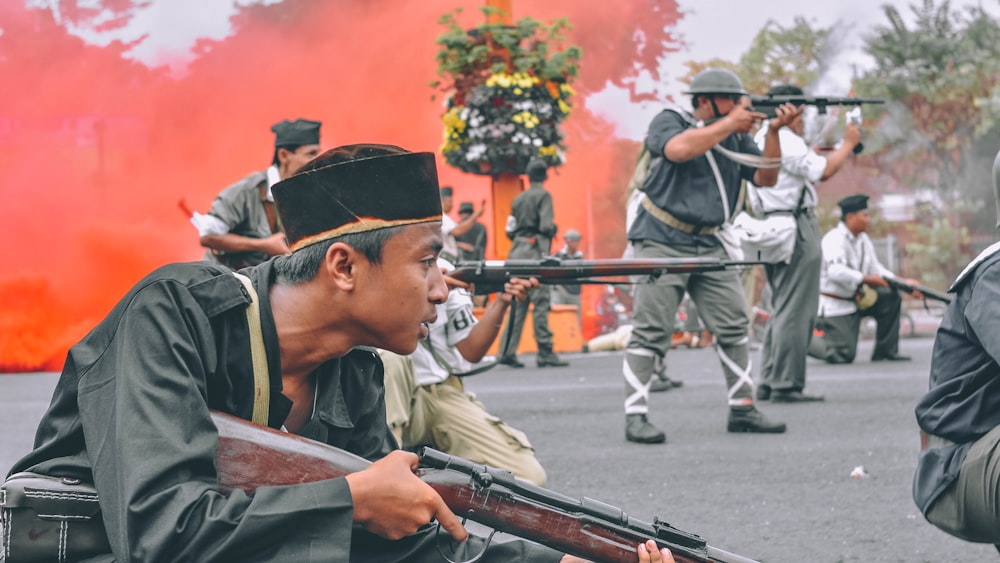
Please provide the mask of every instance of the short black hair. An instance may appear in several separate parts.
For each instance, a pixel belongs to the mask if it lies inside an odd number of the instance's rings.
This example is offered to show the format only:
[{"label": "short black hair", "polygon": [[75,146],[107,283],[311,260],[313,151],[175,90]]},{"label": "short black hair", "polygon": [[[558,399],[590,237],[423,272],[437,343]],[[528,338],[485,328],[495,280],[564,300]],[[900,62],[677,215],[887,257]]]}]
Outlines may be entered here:
[{"label": "short black hair", "polygon": [[382,256],[382,251],[387,240],[401,231],[406,225],[348,234],[305,247],[291,254],[276,257],[273,264],[279,283],[293,285],[311,280],[317,273],[329,248],[336,242],[342,242],[361,252],[369,262],[375,265],[381,264]]},{"label": "short black hair", "polygon": [[285,149],[292,153],[295,153],[299,147],[304,145],[284,145],[275,147],[272,159],[272,165],[279,166],[280,164],[278,156],[279,149]]},{"label": "short black hair", "polygon": [[797,86],[789,84],[779,84],[771,87],[768,92],[768,95],[785,96],[799,96],[804,95],[803,90]]}]

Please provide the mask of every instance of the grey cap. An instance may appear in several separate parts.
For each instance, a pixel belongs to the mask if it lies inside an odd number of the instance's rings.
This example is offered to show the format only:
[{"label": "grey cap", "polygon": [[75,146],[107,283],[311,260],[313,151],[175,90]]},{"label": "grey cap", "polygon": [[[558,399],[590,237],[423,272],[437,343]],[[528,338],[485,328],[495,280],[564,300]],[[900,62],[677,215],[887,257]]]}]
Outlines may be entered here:
[{"label": "grey cap", "polygon": [[528,175],[529,181],[536,182],[544,182],[547,178],[547,170],[548,166],[546,162],[539,158],[535,157],[530,160],[525,169],[525,173]]},{"label": "grey cap", "polygon": [[570,241],[578,241],[582,239],[582,235],[577,230],[573,229],[569,229],[564,236],[565,240]]}]

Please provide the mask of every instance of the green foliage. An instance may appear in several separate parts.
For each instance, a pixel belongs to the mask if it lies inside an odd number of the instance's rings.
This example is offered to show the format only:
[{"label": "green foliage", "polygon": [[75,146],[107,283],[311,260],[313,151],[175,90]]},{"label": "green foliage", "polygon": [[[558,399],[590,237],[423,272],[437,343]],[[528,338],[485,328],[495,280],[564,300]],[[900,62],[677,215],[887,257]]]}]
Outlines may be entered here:
[{"label": "green foliage", "polygon": [[[438,23],[447,27],[447,31],[440,35],[435,42],[440,48],[436,56],[438,65],[437,74],[445,79],[431,82],[431,87],[464,96],[468,89],[484,83],[491,74],[524,72],[543,80],[568,82],[577,76],[582,52],[580,47],[566,44],[567,38],[563,33],[573,27],[566,18],[560,18],[547,25],[533,18],[521,18],[514,26],[485,22],[467,31],[459,26],[457,19],[463,9],[459,8],[439,18]],[[496,8],[482,6],[481,10],[488,16],[496,12]]]},{"label": "green foliage", "polygon": [[937,289],[945,290],[957,274],[973,258],[962,250],[969,248],[970,236],[967,227],[956,227],[944,218],[937,218],[927,223],[912,224],[905,226],[913,238],[905,247],[908,260],[908,270],[925,285]]},{"label": "green foliage", "polygon": [[815,28],[803,17],[796,17],[791,27],[783,27],[770,19],[755,37],[748,51],[742,55],[738,63],[732,63],[718,59],[701,62],[686,62],[689,72],[681,81],[687,83],[700,71],[712,67],[729,69],[737,73],[747,90],[753,94],[764,94],[772,86],[778,84],[792,84],[801,86],[808,91],[808,86],[816,81],[828,67],[839,46],[833,38],[838,26]]},{"label": "green foliage", "polygon": [[[442,116],[444,127],[444,142],[441,149],[447,163],[469,173],[491,175],[510,172],[520,174],[532,158],[541,158],[553,167],[563,163],[563,133],[559,124],[571,111],[570,97],[575,93],[569,83],[578,75],[578,64],[582,53],[579,47],[565,44],[563,32],[571,27],[564,17],[547,25],[531,18],[523,18],[513,26],[487,22],[467,31],[458,26],[457,18],[460,8],[438,20],[448,28],[436,41],[440,48],[436,56],[439,75],[446,80],[432,82],[431,87],[448,93],[446,112]],[[482,11],[489,17],[496,10],[486,6]]]},{"label": "green foliage", "polygon": [[919,6],[910,5],[915,19],[911,29],[894,6],[882,6],[889,24],[877,27],[867,40],[865,50],[875,59],[875,68],[859,77],[858,84],[869,95],[884,97],[893,103],[868,147],[879,154],[881,167],[907,185],[933,187],[948,201],[958,198],[969,168],[989,167],[989,163],[969,158],[970,151],[981,137],[996,129],[992,100],[996,98],[1000,65],[996,52],[1000,37],[1000,23],[980,7],[968,7],[962,11],[952,9],[949,1],[924,0]]}]

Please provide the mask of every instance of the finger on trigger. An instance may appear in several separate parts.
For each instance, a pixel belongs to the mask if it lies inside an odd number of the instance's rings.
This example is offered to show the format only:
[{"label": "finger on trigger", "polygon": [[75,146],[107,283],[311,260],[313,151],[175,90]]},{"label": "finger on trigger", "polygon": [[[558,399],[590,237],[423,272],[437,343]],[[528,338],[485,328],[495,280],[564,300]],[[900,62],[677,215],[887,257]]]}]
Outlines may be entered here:
[{"label": "finger on trigger", "polygon": [[468,537],[468,533],[459,519],[442,500],[439,508],[434,517],[438,522],[455,540],[460,542],[465,541]]}]

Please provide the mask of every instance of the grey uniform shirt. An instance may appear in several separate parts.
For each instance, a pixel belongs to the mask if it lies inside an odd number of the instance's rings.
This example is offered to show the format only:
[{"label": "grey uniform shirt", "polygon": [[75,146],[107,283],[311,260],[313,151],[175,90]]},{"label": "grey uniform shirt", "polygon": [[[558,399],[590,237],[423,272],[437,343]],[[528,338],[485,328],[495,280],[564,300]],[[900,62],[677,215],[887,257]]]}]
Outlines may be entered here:
[{"label": "grey uniform shirt", "polygon": [[[653,204],[667,211],[682,222],[700,227],[718,227],[733,213],[738,200],[742,180],[751,181],[757,168],[740,165],[716,152],[715,157],[731,208],[725,210],[717,182],[706,155],[701,155],[685,162],[675,163],[664,158],[664,148],[671,139],[692,126],[674,110],[661,111],[651,122],[645,143],[652,156],[650,170],[642,189]],[[630,241],[649,240],[669,245],[717,247],[721,245],[717,237],[711,234],[696,235],[686,233],[663,223],[640,206],[628,235]],[[759,156],[761,152],[748,134],[731,134],[719,144],[735,152]]]},{"label": "grey uniform shirt", "polygon": [[[267,186],[267,174],[263,172],[255,172],[226,188],[217,195],[208,214],[225,224],[229,233],[256,239],[264,239],[272,235],[270,224],[260,193],[260,185]],[[210,250],[206,254],[206,260],[223,264],[232,269],[237,269],[261,263],[270,257],[264,252],[245,252],[217,254]]]}]

